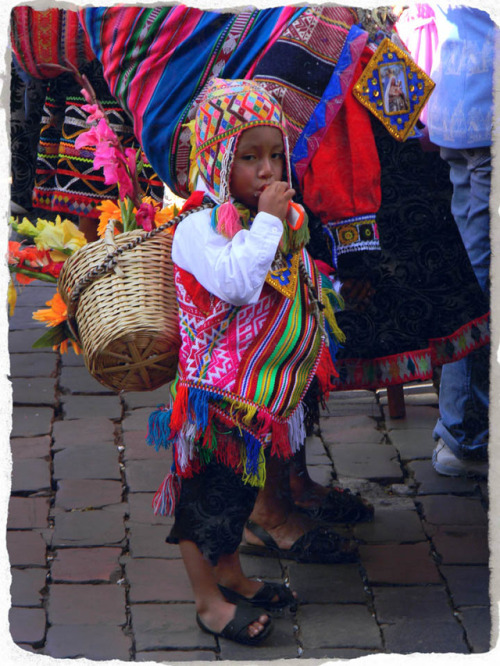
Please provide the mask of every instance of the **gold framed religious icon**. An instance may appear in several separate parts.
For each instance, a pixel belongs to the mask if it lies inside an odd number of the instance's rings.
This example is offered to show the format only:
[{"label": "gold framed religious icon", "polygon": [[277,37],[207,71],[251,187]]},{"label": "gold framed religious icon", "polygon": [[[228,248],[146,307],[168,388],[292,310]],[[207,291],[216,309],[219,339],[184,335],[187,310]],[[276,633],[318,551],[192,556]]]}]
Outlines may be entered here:
[{"label": "gold framed religious icon", "polygon": [[380,44],[353,89],[353,95],[381,121],[394,138],[403,142],[412,132],[420,114],[435,85],[431,78],[421,69],[405,51],[386,38]]}]

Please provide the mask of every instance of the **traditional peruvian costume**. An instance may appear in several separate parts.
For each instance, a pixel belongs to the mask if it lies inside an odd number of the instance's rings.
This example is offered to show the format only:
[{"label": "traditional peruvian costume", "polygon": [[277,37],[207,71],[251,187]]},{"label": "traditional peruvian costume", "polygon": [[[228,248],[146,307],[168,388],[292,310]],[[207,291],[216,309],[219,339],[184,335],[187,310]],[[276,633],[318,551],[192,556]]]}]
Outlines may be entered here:
[{"label": "traditional peruvian costume", "polygon": [[[265,483],[266,454],[288,459],[305,441],[303,398],[316,377],[322,392],[328,391],[335,371],[331,357],[341,336],[335,322],[334,308],[338,303],[330,283],[321,277],[303,246],[308,240],[307,219],[297,231],[271,214],[260,212],[252,218],[250,211],[231,199],[229,191],[229,176],[238,138],[244,130],[258,126],[273,126],[282,131],[288,183],[290,179],[287,137],[281,110],[276,101],[252,81],[213,79],[200,103],[193,126],[193,166],[191,176],[199,184],[189,203],[205,201],[208,207],[185,218],[175,230],[172,257],[174,262],[181,340],[178,374],[172,388],[171,408],[160,408],[150,416],[149,443],[173,448],[174,467],[155,497],[154,506],[157,513],[171,513],[185,480],[212,474],[214,468],[224,467],[239,478],[238,483],[252,488],[250,510],[257,490]],[[179,523],[194,522],[176,520],[175,534],[178,539]],[[180,506],[186,505],[181,492]]]}]

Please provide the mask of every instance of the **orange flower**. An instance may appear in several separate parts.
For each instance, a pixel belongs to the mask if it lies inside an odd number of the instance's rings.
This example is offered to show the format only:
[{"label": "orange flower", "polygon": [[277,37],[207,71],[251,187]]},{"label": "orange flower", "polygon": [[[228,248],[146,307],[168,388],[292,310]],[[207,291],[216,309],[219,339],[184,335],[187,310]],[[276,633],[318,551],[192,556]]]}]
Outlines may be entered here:
[{"label": "orange flower", "polygon": [[[122,216],[120,207],[117,204],[110,200],[105,200],[96,207],[101,211],[100,220],[97,231],[99,238],[103,238],[108,222],[112,219],[122,222]],[[115,226],[115,233],[118,233],[118,231]]]},{"label": "orange flower", "polygon": [[[173,219],[177,213],[177,209],[174,203],[172,205],[164,208],[158,211],[155,215],[154,221],[157,228],[158,227],[167,222]],[[173,228],[169,228],[168,231],[173,230]]]},{"label": "orange flower", "polygon": [[38,321],[45,322],[47,326],[52,327],[56,326],[63,322],[67,319],[67,307],[58,292],[56,292],[51,300],[46,302],[50,309],[41,309],[33,313],[33,318]]}]

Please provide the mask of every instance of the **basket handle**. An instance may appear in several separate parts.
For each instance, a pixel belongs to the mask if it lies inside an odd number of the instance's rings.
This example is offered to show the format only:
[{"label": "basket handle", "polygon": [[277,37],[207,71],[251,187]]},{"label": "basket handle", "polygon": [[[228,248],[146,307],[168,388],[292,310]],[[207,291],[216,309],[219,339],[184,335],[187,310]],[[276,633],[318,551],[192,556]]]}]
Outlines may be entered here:
[{"label": "basket handle", "polygon": [[[208,202],[180,214],[156,228],[149,231],[118,247],[117,247],[112,238],[106,245],[115,247],[100,265],[88,271],[74,286],[69,297],[68,308],[68,324],[77,341],[79,339],[76,330],[76,324],[75,320],[78,303],[81,293],[96,279],[116,268],[117,263],[121,255],[125,252],[130,250],[172,227],[177,224],[190,215],[215,206],[214,202]],[[111,225],[107,225],[106,233]]]}]

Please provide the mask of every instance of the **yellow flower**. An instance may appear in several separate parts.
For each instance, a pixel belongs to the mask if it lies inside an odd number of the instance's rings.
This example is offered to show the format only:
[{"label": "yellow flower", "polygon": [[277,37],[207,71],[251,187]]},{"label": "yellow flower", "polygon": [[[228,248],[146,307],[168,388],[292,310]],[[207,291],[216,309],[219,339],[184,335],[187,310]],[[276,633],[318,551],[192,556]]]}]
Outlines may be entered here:
[{"label": "yellow flower", "polygon": [[22,235],[34,237],[38,234],[38,230],[27,218],[23,218],[21,224],[17,225],[16,231]]},{"label": "yellow flower", "polygon": [[33,319],[41,322],[45,322],[48,327],[53,327],[63,322],[67,319],[67,307],[63,300],[58,292],[56,292],[51,300],[46,302],[50,309],[44,309],[38,310],[33,313]]},{"label": "yellow flower", "polygon": [[68,255],[72,254],[87,243],[85,236],[74,223],[66,219],[62,221],[58,215],[55,223],[48,223],[39,226],[42,227],[35,239],[36,246],[40,249],[50,250],[51,259],[56,262],[65,261]]},{"label": "yellow flower", "polygon": [[9,312],[9,316],[13,316],[17,300],[17,292],[13,280],[11,279],[8,286],[8,298]]}]

